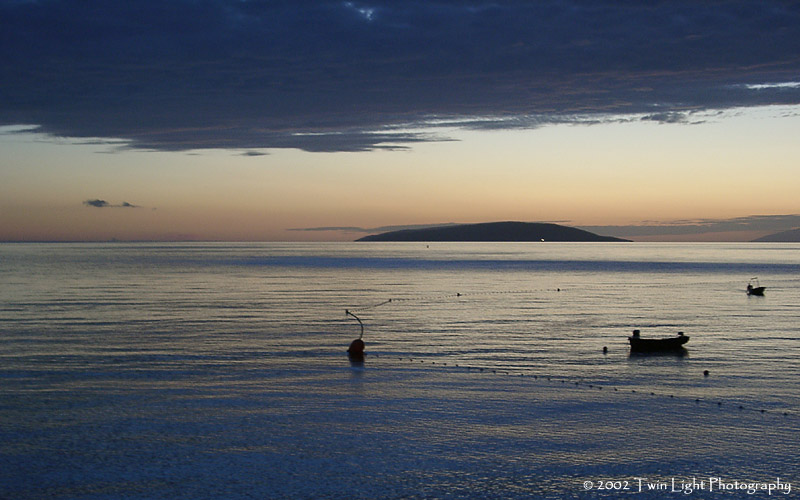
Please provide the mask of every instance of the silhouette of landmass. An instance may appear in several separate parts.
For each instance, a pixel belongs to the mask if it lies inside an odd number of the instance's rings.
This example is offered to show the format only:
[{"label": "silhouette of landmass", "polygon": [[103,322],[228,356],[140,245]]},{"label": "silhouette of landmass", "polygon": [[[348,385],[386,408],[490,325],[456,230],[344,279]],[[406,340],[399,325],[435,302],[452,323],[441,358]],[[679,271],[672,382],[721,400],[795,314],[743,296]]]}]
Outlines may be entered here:
[{"label": "silhouette of landmass", "polygon": [[580,242],[623,242],[628,240],[600,235],[579,229],[550,223],[502,222],[440,226],[418,229],[411,229],[395,231],[372,235],[361,238],[356,241],[443,241],[484,242],[520,242],[543,241]]},{"label": "silhouette of landmass", "polygon": [[795,229],[781,232],[769,235],[753,240],[753,242],[800,242],[800,227]]}]

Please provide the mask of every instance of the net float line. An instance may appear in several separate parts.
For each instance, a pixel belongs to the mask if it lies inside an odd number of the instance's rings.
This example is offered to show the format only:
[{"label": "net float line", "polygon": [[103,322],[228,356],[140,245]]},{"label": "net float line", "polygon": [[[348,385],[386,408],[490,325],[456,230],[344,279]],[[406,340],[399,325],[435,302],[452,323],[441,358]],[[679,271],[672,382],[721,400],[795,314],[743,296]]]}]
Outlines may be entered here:
[{"label": "net float line", "polygon": [[403,302],[420,302],[427,301],[429,302],[444,301],[456,298],[468,298],[484,296],[501,295],[514,295],[529,294],[545,292],[561,292],[565,290],[561,288],[543,288],[541,289],[531,289],[504,291],[470,292],[460,292],[440,294],[422,295],[403,297],[394,297],[375,303],[353,306],[346,309],[349,311],[361,312],[377,308],[389,304]]},{"label": "net float line", "polygon": [[[707,398],[676,395],[661,391],[622,388],[579,379],[556,375],[527,374],[516,368],[503,367],[498,365],[482,366],[468,364],[426,360],[418,356],[398,356],[398,360],[408,362],[412,364],[424,364],[432,368],[455,370],[465,370],[469,372],[514,377],[525,378],[563,384],[567,387],[580,388],[602,391],[635,394],[642,397],[654,397],[687,402],[693,402],[697,405],[703,404],[723,410],[749,414],[756,414],[776,416],[792,419],[800,418],[796,412],[788,410],[762,408],[719,398]],[[394,357],[383,354],[383,358]]]}]

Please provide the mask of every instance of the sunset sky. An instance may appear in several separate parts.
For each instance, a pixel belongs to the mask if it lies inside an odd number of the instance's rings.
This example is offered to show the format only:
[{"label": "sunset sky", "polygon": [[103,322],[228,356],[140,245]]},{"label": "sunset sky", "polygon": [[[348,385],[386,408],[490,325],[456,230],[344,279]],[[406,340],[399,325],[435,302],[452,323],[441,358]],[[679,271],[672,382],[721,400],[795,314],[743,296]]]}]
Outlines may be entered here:
[{"label": "sunset sky", "polygon": [[221,0],[135,1],[0,0],[0,241],[151,240],[351,240],[385,228],[453,222],[467,223],[509,220],[554,222],[636,240],[745,240],[800,226],[800,3],[785,1],[499,1],[493,2],[409,1],[358,2]]}]

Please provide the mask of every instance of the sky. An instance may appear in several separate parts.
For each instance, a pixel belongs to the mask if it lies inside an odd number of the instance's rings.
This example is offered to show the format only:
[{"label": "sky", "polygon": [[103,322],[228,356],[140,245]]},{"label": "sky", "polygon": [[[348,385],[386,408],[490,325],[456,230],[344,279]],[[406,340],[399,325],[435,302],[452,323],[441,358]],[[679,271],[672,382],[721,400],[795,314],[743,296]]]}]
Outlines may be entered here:
[{"label": "sky", "polygon": [[800,226],[800,4],[792,1],[599,0],[485,1],[375,1],[141,0],[134,2],[35,0],[0,0],[0,241],[212,240],[217,241],[351,240],[372,232],[421,225],[511,220],[557,223],[641,241],[742,241]]}]

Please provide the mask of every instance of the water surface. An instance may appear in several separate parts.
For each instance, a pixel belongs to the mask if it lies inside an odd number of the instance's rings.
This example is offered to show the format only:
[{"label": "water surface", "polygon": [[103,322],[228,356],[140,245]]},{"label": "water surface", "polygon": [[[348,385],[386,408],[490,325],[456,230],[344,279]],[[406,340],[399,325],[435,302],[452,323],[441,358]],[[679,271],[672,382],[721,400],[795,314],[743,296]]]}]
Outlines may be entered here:
[{"label": "water surface", "polygon": [[[507,498],[603,496],[603,491],[582,491],[583,480],[726,473],[731,479],[767,480],[772,476],[797,477],[800,356],[800,246],[791,244],[618,244],[289,243],[278,244],[0,244],[0,415],[2,422],[0,496],[20,498]],[[629,356],[626,337],[634,327],[651,336],[684,333],[692,337],[683,356]],[[364,321],[368,356],[363,366],[351,366],[344,352],[360,328],[347,309]],[[765,297],[748,297],[743,288],[754,275],[768,288]]]}]

